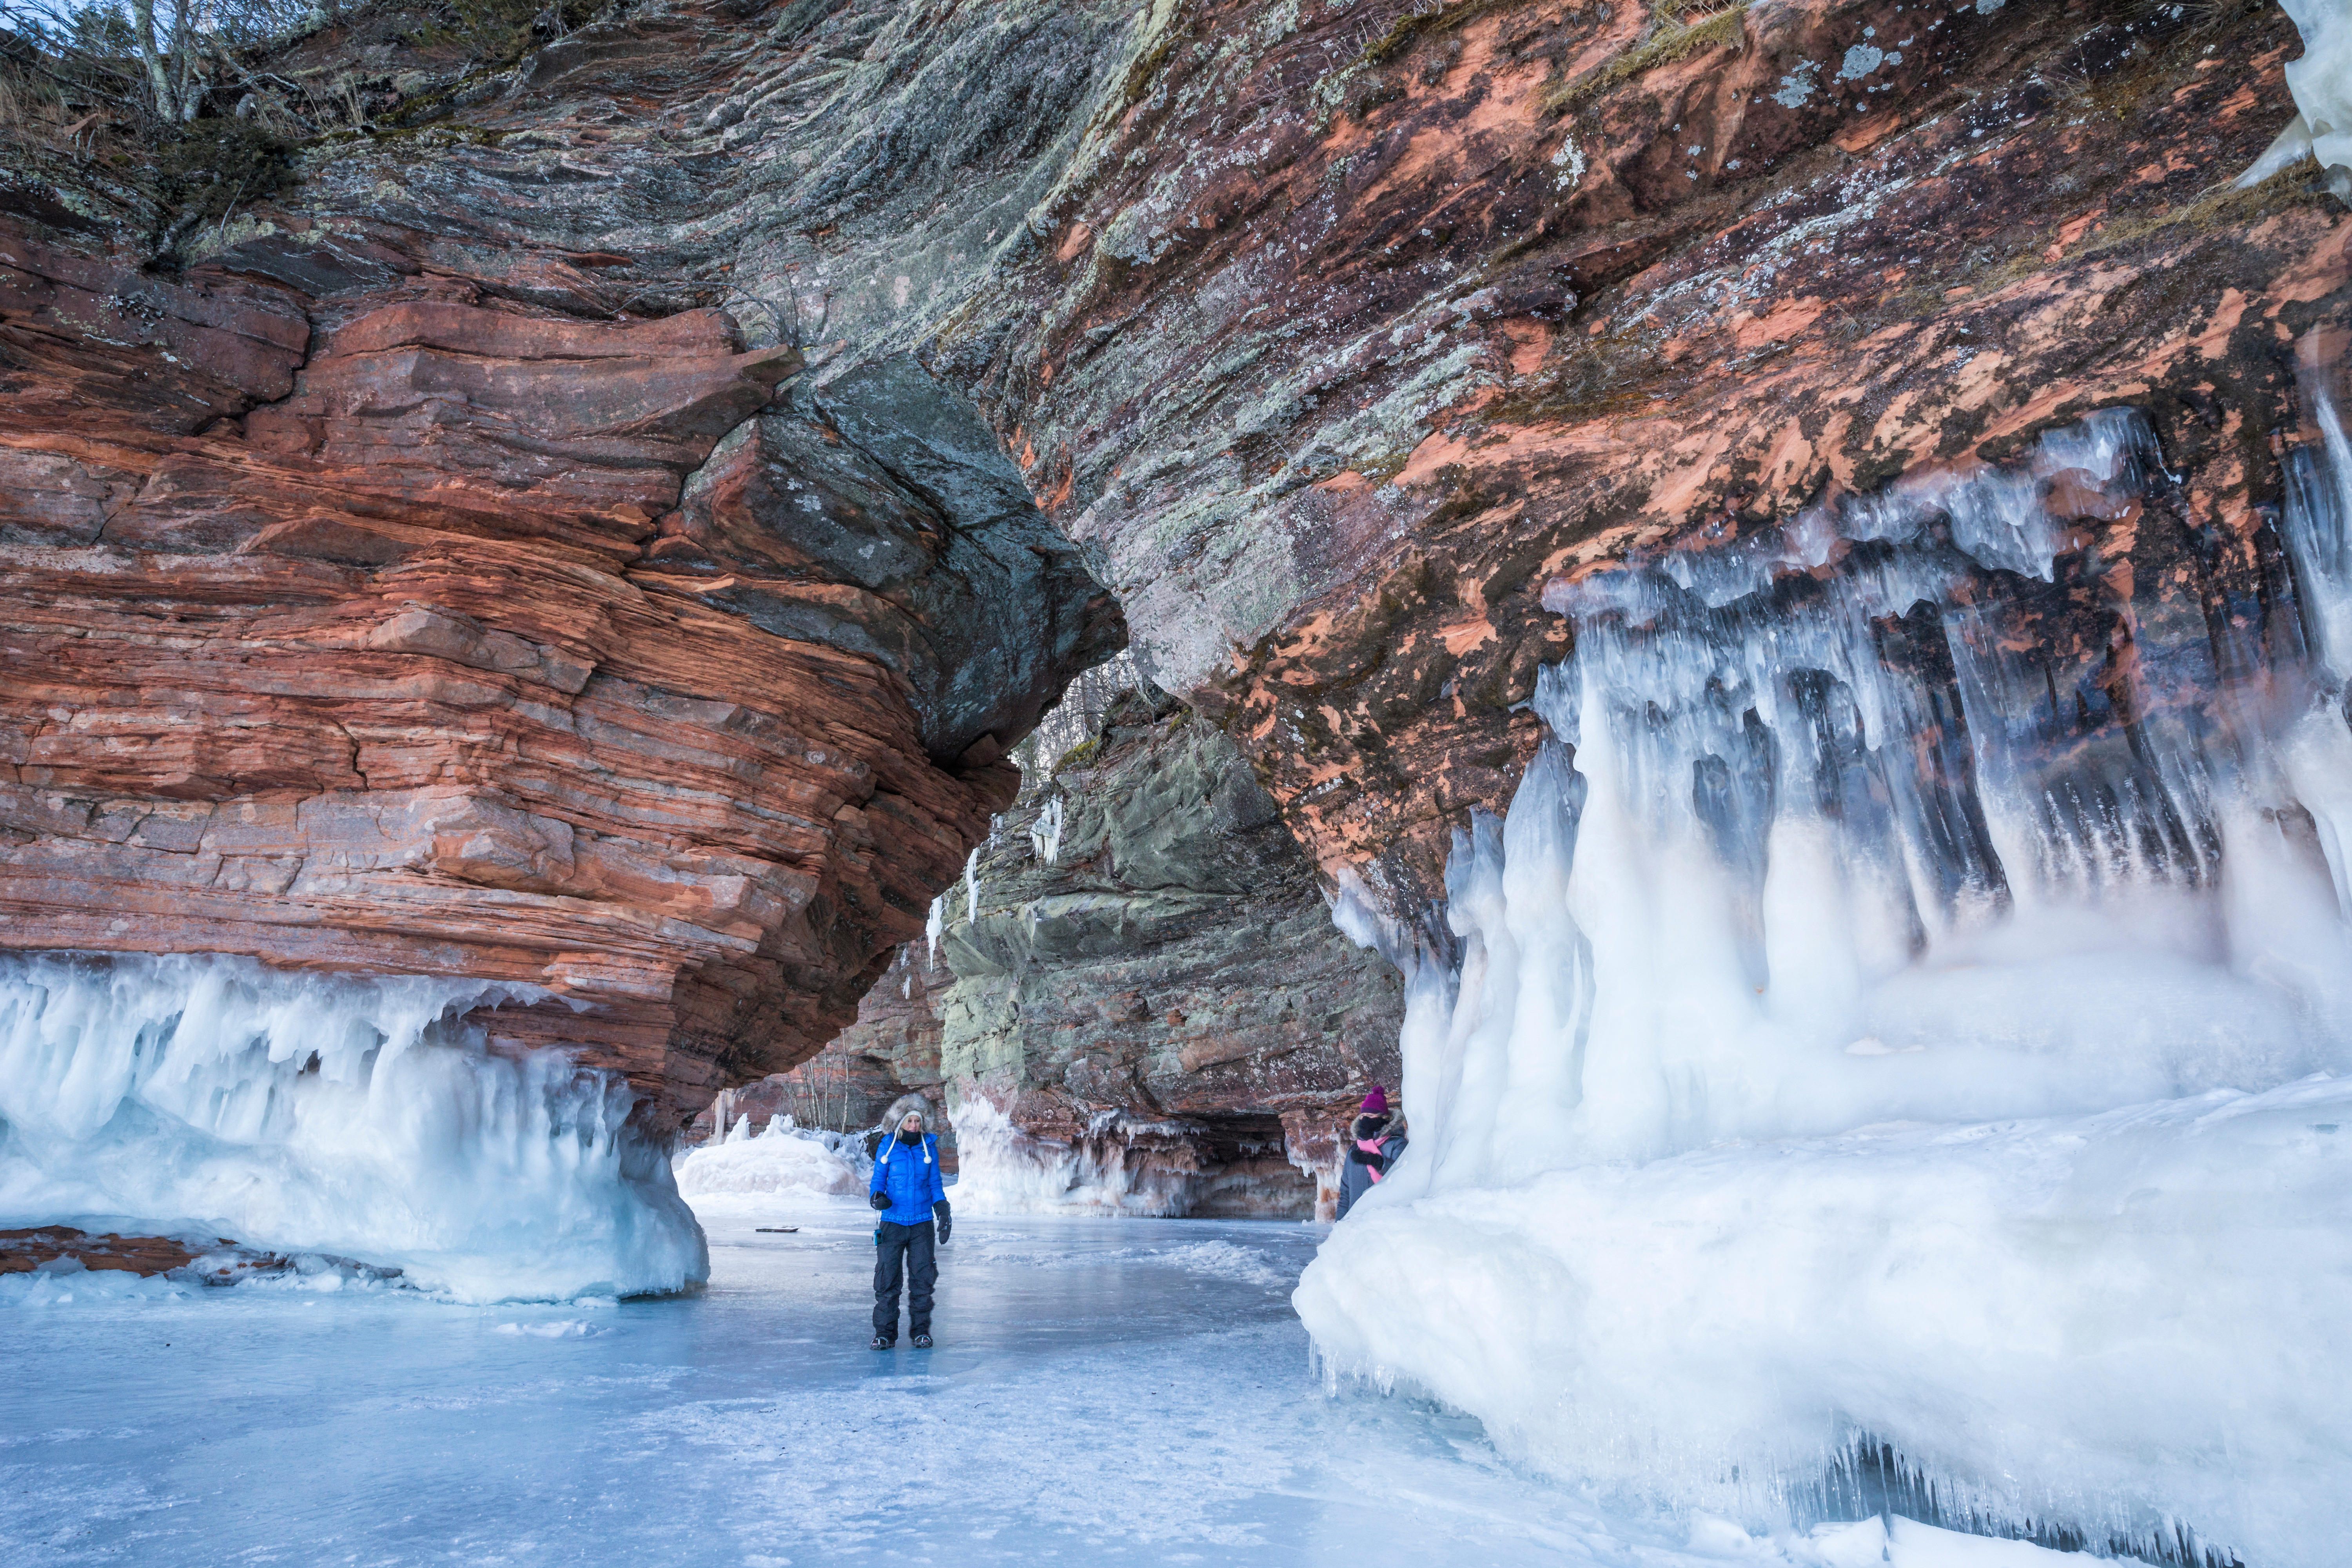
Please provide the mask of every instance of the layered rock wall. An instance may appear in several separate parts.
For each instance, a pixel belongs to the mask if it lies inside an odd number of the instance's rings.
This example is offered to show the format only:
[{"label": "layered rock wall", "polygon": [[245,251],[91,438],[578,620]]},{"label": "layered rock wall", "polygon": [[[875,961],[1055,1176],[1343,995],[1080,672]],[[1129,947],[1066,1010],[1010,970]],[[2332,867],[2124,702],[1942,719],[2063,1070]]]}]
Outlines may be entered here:
[{"label": "layered rock wall", "polygon": [[[1111,637],[1070,553],[1021,497],[1080,542],[1134,620],[1145,671],[1238,744],[1322,877],[1437,938],[1438,866],[1468,807],[1504,805],[1540,733],[1525,700],[1570,640],[1544,590],[1635,550],[1738,538],[1911,475],[1969,473],[2097,408],[2143,408],[2198,528],[2252,558],[2281,482],[2272,433],[2294,431],[2293,343],[2346,321],[2345,214],[2308,163],[2230,189],[2294,114],[2283,73],[2302,46],[2273,5],[2154,8],[2112,0],[1924,12],[1886,0],[1794,0],[1673,16],[1622,5],[1163,4],[703,5],[625,6],[497,77],[414,49],[423,89],[383,89],[392,124],[300,153],[293,191],[191,230],[103,167],[18,158],[5,301],[21,656],[47,684],[22,704],[23,865],[12,921],[26,945],[218,943],[285,962],[425,963],[530,978],[611,1021],[600,1058],[701,1095],[815,1049],[1012,787],[989,762]],[[180,237],[175,277],[127,273],[108,247],[140,225]],[[2130,546],[2139,578],[2187,581],[2153,537]],[[574,1038],[560,1006],[513,1022],[516,1037]],[[138,717],[224,704],[200,736]],[[167,701],[163,668],[216,672]],[[789,348],[810,367],[772,405]]]},{"label": "layered rock wall", "polygon": [[2252,192],[2228,188],[2294,111],[2280,71],[2301,46],[2275,6],[2176,14],[2101,3],[1930,12],[1890,4],[1804,0],[1671,20],[1630,5],[1182,7],[1165,14],[1087,172],[1052,210],[1046,243],[1003,286],[1037,302],[1034,321],[985,335],[978,305],[950,323],[941,350],[1041,456],[1036,488],[1076,536],[1102,551],[1156,676],[1240,738],[1326,870],[1357,869],[1400,917],[1440,892],[1435,868],[1466,806],[1500,807],[1538,732],[1524,708],[1537,668],[1567,652],[1566,627],[1539,603],[1546,584],[1644,543],[1770,525],[1809,504],[1875,489],[1900,473],[2006,458],[2042,430],[2105,405],[2147,407],[2199,510],[2248,546],[2280,484],[2268,434],[2292,420],[2292,341],[2346,312],[2345,215],[2308,164]]},{"label": "layered rock wall", "polygon": [[[849,1132],[880,1127],[889,1108],[908,1094],[920,1094],[937,1111],[944,1111],[946,1089],[941,1068],[940,1000],[955,977],[920,939],[898,949],[880,978],[861,999],[856,1020],[835,1036],[819,1054],[790,1069],[723,1092],[691,1125],[698,1139],[719,1135],[748,1116],[758,1125],[778,1115],[791,1115],[799,1125]],[[936,1115],[944,1165],[954,1168],[954,1131],[944,1115]]]},{"label": "layered rock wall", "polygon": [[944,898],[940,952],[955,981],[939,998],[940,1068],[949,1083],[969,1184],[987,1202],[1012,1206],[1169,1214],[1312,1215],[1319,1195],[1327,1216],[1337,1173],[1334,1131],[1372,1082],[1395,1082],[1402,988],[1392,970],[1339,933],[1309,861],[1230,740],[1167,696],[1138,693],[1112,710],[1103,728],[1001,819],[965,883]]},{"label": "layered rock wall", "polygon": [[[625,1073],[657,1126],[676,1126],[724,1083],[791,1065],[833,1036],[1018,783],[1003,756],[1076,671],[1119,645],[1118,613],[1028,500],[1014,468],[968,405],[906,361],[879,363],[826,390],[788,387],[804,356],[789,343],[749,348],[731,312],[655,302],[646,320],[583,231],[621,227],[663,199],[575,160],[569,204],[531,199],[553,164],[521,153],[412,148],[436,187],[429,201],[373,190],[342,209],[331,177],[218,235],[211,256],[168,277],[142,270],[68,205],[22,195],[0,223],[0,946],[103,952],[222,952],[287,966],[494,979],[522,988],[488,1020],[494,1045],[568,1047],[582,1064]],[[580,100],[542,95],[518,117],[579,129]]]}]

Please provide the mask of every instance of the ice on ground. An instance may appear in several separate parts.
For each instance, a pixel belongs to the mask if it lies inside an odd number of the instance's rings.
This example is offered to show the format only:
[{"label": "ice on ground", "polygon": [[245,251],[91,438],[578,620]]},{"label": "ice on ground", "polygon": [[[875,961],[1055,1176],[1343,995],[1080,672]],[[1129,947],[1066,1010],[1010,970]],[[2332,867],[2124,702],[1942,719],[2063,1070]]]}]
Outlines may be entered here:
[{"label": "ice on ground", "polygon": [[[474,1307],[400,1289],[323,1296],[244,1287],[1,1315],[0,1562],[200,1568],[286,1555],[407,1568],[460,1562],[704,1568],[1078,1563],[1111,1568],[1330,1568],[1377,1561],[1474,1568],[1702,1568],[1722,1555],[1688,1547],[1688,1521],[1639,1510],[1619,1512],[1506,1465],[1470,1421],[1414,1400],[1320,1394],[1286,1292],[1319,1234],[1297,1224],[1106,1220],[963,1220],[940,1261],[936,1351],[867,1350],[873,1216],[853,1202],[770,1203],[799,1232],[763,1236],[725,1199],[700,1210],[712,1239],[712,1279],[701,1293],[579,1308]],[[1271,1284],[1168,1263],[1256,1258]],[[1778,1567],[1786,1557],[1759,1540],[1754,1561]]]},{"label": "ice on ground", "polygon": [[[709,1143],[687,1152],[676,1161],[677,1190],[689,1200],[719,1194],[849,1194],[860,1191],[869,1179],[821,1138],[785,1128],[781,1116],[758,1138],[730,1134],[726,1142]],[[751,1120],[746,1117],[738,1132]]]},{"label": "ice on ground", "polygon": [[1265,1252],[1219,1239],[1152,1250],[1152,1260],[1199,1273],[1262,1285],[1286,1283],[1289,1278],[1275,1269]]},{"label": "ice on ground", "polygon": [[1350,1215],[1299,1289],[1297,1304],[1337,1368],[1396,1373],[1486,1422],[1514,1450],[1633,1492],[1657,1489],[1750,1521],[1771,1517],[1770,1489],[1820,1470],[1857,1423],[1946,1481],[1946,1497],[2011,1520],[2053,1518],[2147,1530],[2160,1510],[2196,1522],[2206,1539],[2277,1545],[2263,1561],[2326,1563],[2348,1536],[2340,1482],[2352,1445],[2352,1361],[2338,1327],[2352,1289],[2352,1081],[2336,1078],[2252,1096],[2225,1092],[2095,1117],[1960,1128],[1896,1124],[1816,1140],[1710,1149],[1639,1164],[1602,1163],[1554,1172],[1507,1192],[1454,1190]]},{"label": "ice on ground", "polygon": [[1926,477],[1717,547],[1634,563],[1550,595],[1576,622],[1572,660],[1542,675],[1534,704],[1552,732],[1508,811],[1459,837],[1446,879],[1449,955],[1378,918],[1359,888],[1334,916],[1410,970],[1402,1057],[1411,1152],[1331,1235],[1296,1300],[1333,1374],[1423,1389],[1479,1417],[1506,1450],[1551,1469],[1774,1530],[1834,1514],[1822,1479],[1858,1439],[1892,1445],[1958,1516],[2074,1525],[2100,1545],[2195,1537],[2274,1568],[2333,1568],[2352,1554],[2341,1499],[2352,1493],[2352,1346],[2339,1324],[2352,1285],[2352,449],[2316,376],[2306,386],[2325,441],[2292,451],[2281,531],[2296,568],[2279,626],[2137,623],[2132,723],[2112,722],[2038,637],[2039,618],[2078,585],[2044,484],[2137,499],[2163,479],[2146,422],[2118,410],[2049,433],[2016,469]]},{"label": "ice on ground", "polygon": [[526,1323],[508,1322],[499,1324],[495,1331],[502,1334],[550,1339],[583,1338],[604,1331],[579,1319],[555,1321]]},{"label": "ice on ground", "polygon": [[674,1290],[703,1278],[708,1260],[698,1226],[676,1192],[667,1160],[629,1124],[631,1091],[616,1076],[576,1068],[561,1053],[492,1054],[480,1029],[456,1023],[468,1009],[519,991],[471,983],[276,972],[239,957],[0,957],[0,1221],[153,1234],[197,1230],[278,1252],[334,1254],[403,1271],[410,1283],[474,1300]]},{"label": "ice on ground", "polygon": [[[1993,1539],[1948,1531],[1897,1516],[1817,1527],[1807,1534],[1774,1543],[1790,1563],[1801,1568],[2083,1568],[2087,1561],[2083,1553],[2059,1552],[2025,1542]],[[1748,1550],[1759,1550],[1760,1543],[1749,1542]]]}]

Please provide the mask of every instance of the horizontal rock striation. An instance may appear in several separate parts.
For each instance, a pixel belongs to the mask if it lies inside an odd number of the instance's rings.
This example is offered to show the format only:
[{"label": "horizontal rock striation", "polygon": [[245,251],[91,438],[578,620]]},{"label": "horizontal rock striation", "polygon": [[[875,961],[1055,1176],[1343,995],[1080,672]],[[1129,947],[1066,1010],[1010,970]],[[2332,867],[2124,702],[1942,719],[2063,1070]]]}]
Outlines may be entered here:
[{"label": "horizontal rock striation", "polygon": [[167,279],[107,249],[105,229],[31,200],[0,219],[0,947],[110,952],[223,952],[285,966],[473,977],[538,988],[487,1018],[494,1044],[568,1047],[581,1063],[626,1074],[656,1126],[677,1126],[723,1084],[792,1065],[833,1036],[1018,783],[1003,756],[1076,670],[1119,645],[1120,618],[969,407],[907,362],[827,393],[792,391],[805,357],[789,343],[749,348],[732,313],[709,307],[634,315],[582,258],[581,224],[626,222],[625,201],[536,212],[524,198],[535,164],[439,165],[438,212],[373,193],[363,212],[336,213],[330,181],[311,209],[274,209]]},{"label": "horizontal rock striation", "polygon": [[[192,227],[103,166],[26,155],[0,289],[11,421],[0,437],[21,685],[22,859],[6,940],[28,945],[226,943],[286,963],[427,964],[528,979],[598,1010],[602,1057],[686,1098],[796,1061],[827,1037],[1012,784],[992,760],[1115,636],[1064,530],[1125,606],[1146,673],[1238,744],[1321,876],[1425,926],[1452,835],[1472,806],[1502,807],[1538,743],[1534,678],[1570,647],[1546,588],[1635,552],[1734,540],[1936,474],[1965,477],[2099,409],[2140,408],[2179,486],[2179,530],[2076,518],[2136,578],[2049,634],[2070,647],[2110,647],[2116,594],[2171,616],[2192,608],[2190,549],[2260,558],[2297,410],[2293,344],[2347,321],[2346,214],[2308,163],[2231,189],[2294,112],[2282,72],[2302,46],[2275,6],[2006,5],[1928,15],[1887,0],[1800,0],[1672,16],[1580,1],[1256,8],[1223,2],[744,7],[675,0],[626,6],[497,75],[401,42],[397,6],[302,40],[289,70],[358,46],[417,70],[370,87],[385,125],[298,153],[293,191]],[[139,225],[175,236],[183,270],[131,276],[105,242]],[[560,1005],[513,1022],[517,1038],[590,1034]],[[201,732],[140,720],[170,705],[223,715]]]},{"label": "horizontal rock striation", "polygon": [[[931,959],[923,940],[898,949],[880,978],[860,1001],[856,1021],[837,1034],[818,1055],[784,1072],[726,1091],[694,1121],[691,1131],[698,1138],[718,1134],[722,1113],[730,1127],[748,1115],[759,1125],[777,1115],[791,1115],[799,1125],[838,1131],[870,1130],[880,1126],[892,1105],[908,1094],[919,1094],[939,1112],[946,1109],[939,1002],[956,979],[944,963]],[[954,1129],[943,1115],[934,1115],[944,1166],[954,1169]]]},{"label": "horizontal rock striation", "polygon": [[1391,913],[1410,917],[1442,892],[1436,868],[1467,806],[1501,806],[1538,735],[1525,706],[1537,669],[1568,652],[1567,626],[1540,604],[1546,585],[1638,548],[1774,526],[1810,505],[1874,493],[1896,476],[2007,459],[2045,430],[2108,406],[2147,409],[2196,511],[2249,550],[2281,488],[2270,435],[2294,426],[2293,342],[2347,315],[2346,215],[2307,163],[2248,192],[2229,187],[2294,112],[2280,71],[2302,47],[2274,5],[2161,13],[2118,3],[1927,13],[1875,0],[1805,0],[1667,19],[1625,5],[1169,8],[1139,24],[1133,65],[1026,253],[942,327],[940,353],[1038,456],[1032,484],[1075,536],[1101,552],[1154,675],[1239,739],[1326,872],[1355,869]]}]

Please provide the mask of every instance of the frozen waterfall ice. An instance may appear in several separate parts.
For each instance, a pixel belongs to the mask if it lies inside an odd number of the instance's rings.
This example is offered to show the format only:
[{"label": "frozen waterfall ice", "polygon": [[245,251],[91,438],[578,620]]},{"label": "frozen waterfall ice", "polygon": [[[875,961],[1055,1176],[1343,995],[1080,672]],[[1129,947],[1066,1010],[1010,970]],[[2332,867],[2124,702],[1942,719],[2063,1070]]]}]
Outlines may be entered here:
[{"label": "frozen waterfall ice", "polygon": [[660,1152],[629,1123],[633,1095],[616,1077],[576,1068],[556,1051],[496,1054],[463,1015],[520,989],[409,976],[365,977],[284,973],[230,956],[117,957],[46,955],[0,957],[0,1212],[12,1221],[221,1237],[276,1251],[337,1255],[403,1271],[409,1282],[472,1300],[675,1290],[707,1275],[705,1243]]},{"label": "frozen waterfall ice", "polygon": [[[1632,560],[1554,593],[1577,637],[1534,701],[1551,732],[1507,814],[1456,835],[1442,934],[1419,946],[1349,892],[1336,916],[1412,970],[1402,1058],[1413,1148],[1307,1268],[1296,1301],[1331,1373],[1416,1385],[1481,1418],[1504,1447],[1550,1468],[1764,1525],[1822,1514],[1839,1454],[1882,1444],[1929,1478],[1947,1514],[1992,1529],[2072,1528],[2095,1547],[2209,1541],[2253,1563],[2323,1568],[2352,1547],[2340,1500],[2352,1492],[2352,1351],[2340,1324],[2352,1288],[2352,744],[2344,705],[2352,660],[2352,456],[2317,374],[2305,398],[2318,439],[2292,450],[2277,531],[2293,575],[2249,563],[2189,517],[2142,416],[2114,409],[2050,433],[2016,466],[1917,478],[1760,533]],[[2135,582],[2084,522],[2186,530],[2185,556],[2215,563],[2203,584]],[[2067,634],[2106,616],[2104,647]]]},{"label": "frozen waterfall ice", "polygon": [[1049,798],[1029,828],[1034,855],[1040,863],[1050,866],[1058,862],[1065,821],[1066,796],[1055,795]]},{"label": "frozen waterfall ice", "polygon": [[2295,24],[2304,43],[2304,53],[2284,68],[2288,87],[2298,112],[2278,137],[2236,183],[2242,189],[2308,158],[2315,158],[2339,196],[2352,190],[2352,0],[2281,0],[2282,7]]}]

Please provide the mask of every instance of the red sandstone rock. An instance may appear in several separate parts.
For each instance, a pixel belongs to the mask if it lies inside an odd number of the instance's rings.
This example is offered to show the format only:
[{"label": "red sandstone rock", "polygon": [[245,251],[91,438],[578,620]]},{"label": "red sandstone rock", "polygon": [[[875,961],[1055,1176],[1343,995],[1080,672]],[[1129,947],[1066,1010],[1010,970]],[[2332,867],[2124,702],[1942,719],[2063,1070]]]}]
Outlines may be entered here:
[{"label": "red sandstone rock", "polygon": [[[1423,915],[1465,809],[1506,803],[1538,731],[1520,704],[1568,641],[1544,585],[1625,552],[1749,530],[1923,467],[1999,461],[2042,429],[2125,402],[2148,409],[2187,499],[2160,526],[2072,497],[2136,586],[2061,595],[2050,645],[2085,671],[2138,616],[2200,614],[2192,538],[2253,573],[2292,408],[2292,343],[2347,321],[2347,216],[2306,177],[2225,191],[2292,113],[2279,68],[2299,47],[2273,8],[2153,10],[2121,0],[1928,14],[1885,0],[1814,0],[1727,13],[1693,35],[1632,5],[1374,5],[1272,14],[1229,0],[1122,11],[1037,1],[889,31],[886,0],[849,0],[824,16],[740,20],[722,7],[650,4],[544,51],[461,110],[467,132],[343,145],[173,281],[130,271],[52,234],[0,239],[0,538],[9,542],[0,743],[16,783],[0,900],[16,945],[225,946],[276,959],[530,977],[596,1009],[514,1018],[515,1037],[572,1038],[683,1106],[815,1049],[1010,789],[992,760],[1054,687],[934,607],[947,517],[1001,504],[940,478],[950,442],[884,443],[811,391],[686,478],[779,363],[743,354],[714,306],[807,344],[829,386],[909,362],[983,405],[1034,495],[1113,578],[1155,675],[1239,741],[1324,873],[1360,869],[1398,914]],[[827,431],[864,454],[821,486],[829,549],[766,526]],[[1086,643],[1084,605],[1038,619],[1052,665]],[[877,68],[838,71],[845,39]]]},{"label": "red sandstone rock", "polygon": [[92,1235],[66,1226],[0,1230],[0,1275],[47,1270],[58,1274],[59,1259],[67,1265],[59,1277],[69,1280],[76,1268],[94,1272],[122,1272],[142,1277],[171,1275],[179,1280],[210,1286],[231,1285],[253,1277],[283,1273],[296,1268],[294,1260],[280,1255],[257,1251],[223,1237],[208,1241],[201,1237],[126,1237],[112,1233]]},{"label": "red sandstone rock", "polygon": [[[625,1071],[667,1119],[681,1119],[725,1081],[799,1060],[840,1028],[884,953],[912,934],[1015,777],[1002,763],[935,763],[905,678],[870,656],[763,629],[632,566],[717,438],[754,414],[801,362],[789,348],[745,353],[728,317],[706,310],[639,324],[580,320],[469,298],[348,302],[295,374],[309,331],[300,296],[224,280],[211,289],[160,286],[8,234],[0,331],[15,354],[10,422],[0,437],[10,539],[0,563],[0,946],[242,952],[280,964],[474,976],[543,986],[551,1000],[490,1019],[495,1039],[573,1047],[583,1063]],[[90,300],[131,299],[136,330],[111,335]],[[813,574],[770,590],[823,604],[836,587]],[[950,584],[920,604],[941,621],[974,611]],[[751,512],[739,529],[794,528],[792,516]]]}]

